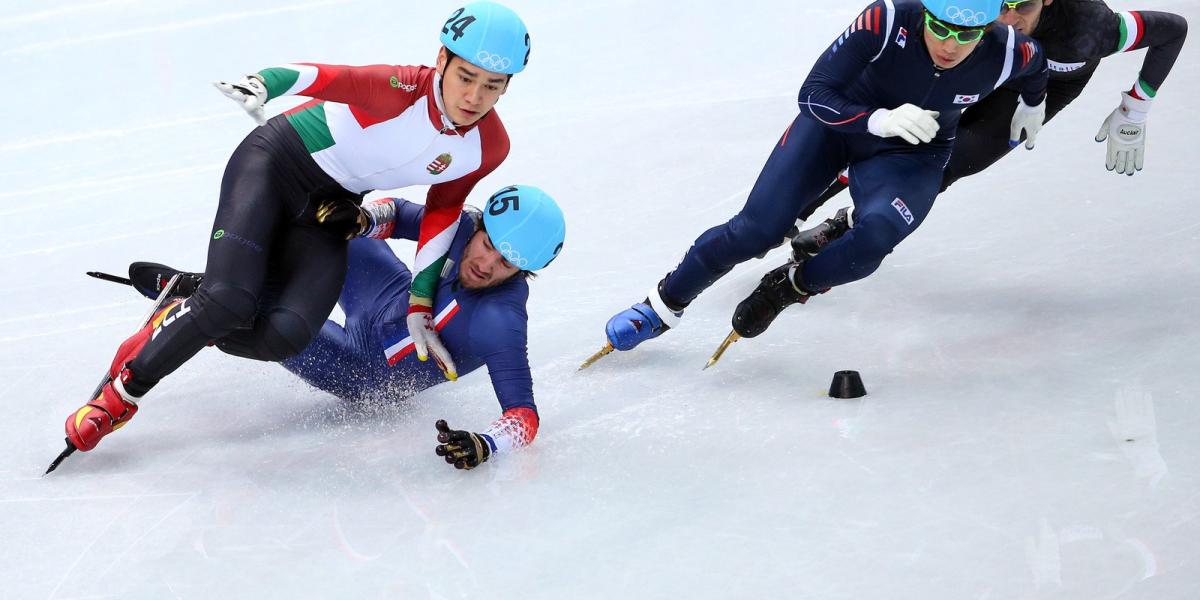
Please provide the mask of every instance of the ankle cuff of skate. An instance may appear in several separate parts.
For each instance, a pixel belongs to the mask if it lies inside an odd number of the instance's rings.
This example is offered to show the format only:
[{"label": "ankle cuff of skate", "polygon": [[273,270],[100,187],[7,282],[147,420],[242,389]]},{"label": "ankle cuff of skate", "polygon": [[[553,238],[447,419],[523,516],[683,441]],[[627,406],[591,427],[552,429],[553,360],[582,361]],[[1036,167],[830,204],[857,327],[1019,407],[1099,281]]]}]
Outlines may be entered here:
[{"label": "ankle cuff of skate", "polygon": [[795,291],[803,296],[808,296],[813,294],[802,283],[802,275],[800,270],[803,268],[803,263],[797,263],[790,268],[787,275],[789,284]]},{"label": "ankle cuff of skate", "polygon": [[676,327],[682,318],[683,310],[675,311],[671,309],[663,299],[657,285],[650,291],[647,298],[651,307],[666,327],[671,328]]},{"label": "ankle cuff of skate", "polygon": [[135,406],[138,404],[138,400],[140,400],[140,396],[135,396],[126,389],[121,377],[119,376],[113,379],[112,383],[114,389],[117,393],[122,401]]}]

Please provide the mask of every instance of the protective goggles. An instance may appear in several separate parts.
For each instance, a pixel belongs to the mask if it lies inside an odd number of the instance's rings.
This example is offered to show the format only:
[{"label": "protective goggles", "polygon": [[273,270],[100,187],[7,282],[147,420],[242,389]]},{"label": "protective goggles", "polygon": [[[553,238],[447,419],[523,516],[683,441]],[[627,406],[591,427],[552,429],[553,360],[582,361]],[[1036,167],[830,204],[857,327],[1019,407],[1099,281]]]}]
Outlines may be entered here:
[{"label": "protective goggles", "polygon": [[937,19],[931,13],[925,12],[925,28],[936,38],[943,41],[953,37],[958,44],[964,45],[979,41],[983,36],[988,27],[972,28],[968,28],[962,29],[952,25],[947,24]]},{"label": "protective goggles", "polygon": [[1038,7],[1041,0],[1021,0],[1013,1],[1003,0],[1001,8],[1001,14],[1011,11],[1015,11],[1021,15],[1031,15]]}]

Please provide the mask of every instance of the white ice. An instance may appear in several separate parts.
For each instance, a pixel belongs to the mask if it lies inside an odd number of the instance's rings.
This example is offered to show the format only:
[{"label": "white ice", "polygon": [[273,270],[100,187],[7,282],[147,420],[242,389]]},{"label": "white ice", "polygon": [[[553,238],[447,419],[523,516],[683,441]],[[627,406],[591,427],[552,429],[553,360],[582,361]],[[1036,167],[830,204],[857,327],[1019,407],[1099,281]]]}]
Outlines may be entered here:
[{"label": "white ice", "polygon": [[[604,321],[645,294],[703,230],[734,215],[796,107],[794,95],[816,57],[858,12],[860,2],[513,2],[534,33],[531,63],[498,105],[514,142],[509,160],[475,190],[474,204],[505,183],[536,183],[560,199],[570,222],[564,255],[532,286],[530,349],[542,426],[534,446],[472,472],[455,472],[433,454],[435,419],[480,430],[499,412],[483,371],[388,407],[352,408],[306,387],[276,365],[238,360],[208,349],[152,391],[134,422],[44,479],[39,476],[62,447],[63,419],[81,403],[147,304],[131,290],[85,278],[87,269],[119,272],[136,259],[201,270],[223,164],[253,123],[208,83],[285,62],[428,64],[436,55],[438,27],[456,5],[369,0],[20,1],[0,5],[0,115],[0,407],[0,598],[513,598],[1110,599],[1182,600],[1200,598],[1200,387],[1199,146],[1200,45],[1193,34],[1151,112],[1146,170],[1131,178],[1108,173],[1094,132],[1135,79],[1143,52],[1107,59],[1082,97],[1044,129],[1033,152],[1019,151],[940,198],[931,219],[871,277],[789,310],[766,335],[734,345],[715,369],[699,369],[728,331],[731,309],[783,252],[741,266],[695,302],[679,328],[633,352],[612,355],[582,374],[575,367],[602,344]],[[859,369],[870,393],[859,401],[824,396],[834,370]],[[1112,0],[1116,9],[1169,9],[1200,25],[1198,0]]]}]

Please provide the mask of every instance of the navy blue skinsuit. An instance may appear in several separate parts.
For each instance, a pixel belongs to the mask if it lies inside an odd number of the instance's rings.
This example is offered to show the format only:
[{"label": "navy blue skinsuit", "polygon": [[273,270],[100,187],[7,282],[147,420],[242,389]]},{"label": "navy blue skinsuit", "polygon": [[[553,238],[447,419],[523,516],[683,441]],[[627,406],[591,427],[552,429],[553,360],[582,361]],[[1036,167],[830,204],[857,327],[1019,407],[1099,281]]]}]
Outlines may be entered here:
[{"label": "navy blue skinsuit", "polygon": [[[445,380],[433,360],[419,361],[408,338],[406,319],[412,274],[383,240],[357,239],[350,243],[346,281],[338,301],[346,315],[345,328],[330,320],[302,353],[283,362],[283,366],[312,385],[344,399],[371,397],[405,398]],[[441,339],[454,360],[459,374],[466,374],[486,364],[495,392],[504,411],[526,407],[536,412],[527,353],[527,315],[528,283],[520,276],[484,290],[466,290],[458,284],[458,266],[467,244],[477,228],[474,216],[464,212],[449,251],[450,266],[439,277],[434,312]],[[424,207],[396,198],[396,220],[392,238],[417,239]]]},{"label": "navy blue skinsuit", "polygon": [[[804,265],[802,285],[815,291],[862,279],[875,271],[888,253],[921,224],[931,209],[950,155],[961,111],[1011,80],[1029,106],[1043,102],[1047,81],[1046,62],[1038,43],[1008,27],[993,27],[965,60],[949,71],[935,68],[924,42],[924,12],[920,0],[881,0],[871,4],[820,57],[799,92],[800,113],[776,145],[739,215],[701,235],[660,288],[666,303],[682,308],[737,264],[758,255],[781,240],[799,212],[821,194],[847,164],[855,207],[853,228]],[[930,143],[913,146],[899,137],[881,138],[867,132],[870,113],[881,108],[893,109],[907,103],[940,112],[938,136]]]}]

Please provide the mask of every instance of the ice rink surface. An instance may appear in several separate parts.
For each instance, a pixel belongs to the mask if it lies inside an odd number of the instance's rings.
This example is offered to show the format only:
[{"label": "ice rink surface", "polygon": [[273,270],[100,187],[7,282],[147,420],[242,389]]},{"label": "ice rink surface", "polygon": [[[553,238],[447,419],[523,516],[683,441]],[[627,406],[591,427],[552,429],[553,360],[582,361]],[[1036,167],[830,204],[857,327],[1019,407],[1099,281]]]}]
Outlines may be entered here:
[{"label": "ice rink surface", "polygon": [[[253,123],[208,83],[288,62],[432,64],[441,23],[457,4],[349,0],[282,2],[103,0],[52,2],[21,0],[0,5],[0,66],[7,81],[0,138],[0,394],[6,419],[0,450],[0,598],[798,598],[828,600],[1200,599],[1200,316],[1200,179],[1199,46],[1194,32],[1150,113],[1146,170],[1131,178],[1108,173],[1094,132],[1136,78],[1143,52],[1108,58],[1082,97],[1042,131],[1036,151],[1020,151],[941,196],[929,220],[870,277],[791,309],[762,337],[736,344],[713,370],[699,370],[729,329],[729,313],[761,273],[783,261],[783,250],[738,268],[695,302],[680,327],[656,341],[577,373],[576,366],[601,345],[608,316],[642,298],[701,232],[736,213],[775,141],[796,112],[795,94],[814,60],[862,8],[856,2],[512,2],[533,32],[532,59],[498,106],[513,140],[511,157],[474,191],[473,204],[509,182],[537,184],[556,196],[569,218],[565,253],[533,283],[529,342],[542,428],[534,446],[472,472],[456,472],[433,455],[435,419],[481,431],[499,412],[483,371],[390,405],[348,406],[305,386],[276,365],[241,361],[208,349],[151,392],[132,424],[46,478],[39,476],[62,447],[63,419],[80,405],[147,305],[132,290],[85,278],[86,270],[121,272],[136,259],[201,270],[223,164]],[[859,369],[871,394],[860,400],[834,400],[823,395],[834,370]],[[1114,9],[1169,10],[1200,24],[1199,0],[1112,0]],[[274,113],[298,101],[283,98],[268,105]],[[424,189],[399,194],[422,201]]]}]

